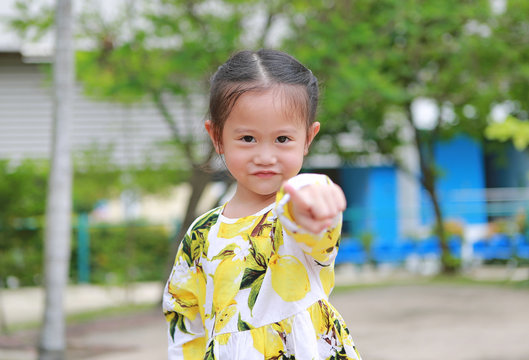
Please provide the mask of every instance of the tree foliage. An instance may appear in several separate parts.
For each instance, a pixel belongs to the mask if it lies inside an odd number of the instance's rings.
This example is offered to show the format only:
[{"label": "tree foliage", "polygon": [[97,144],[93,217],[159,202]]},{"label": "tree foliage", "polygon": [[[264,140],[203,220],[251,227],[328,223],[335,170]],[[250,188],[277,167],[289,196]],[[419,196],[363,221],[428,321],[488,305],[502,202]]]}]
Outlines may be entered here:
[{"label": "tree foliage", "polygon": [[520,120],[512,116],[509,116],[502,122],[490,124],[487,128],[485,133],[487,138],[492,140],[496,140],[504,142],[511,140],[516,148],[520,151],[526,150],[529,145],[529,122]]},{"label": "tree foliage", "polygon": [[[314,1],[305,10],[305,15],[292,23],[294,27],[293,36],[285,47],[294,53],[320,76],[324,93],[320,116],[324,123],[323,130],[329,133],[328,139],[345,159],[351,159],[358,154],[383,154],[406,170],[398,151],[403,146],[413,146],[419,156],[420,172],[415,175],[430,197],[435,213],[437,230],[443,246],[445,271],[452,271],[442,224],[443,216],[437,193],[437,184],[440,174],[435,161],[435,145],[460,133],[482,140],[492,105],[513,98],[520,99],[529,82],[517,80],[517,74],[525,73],[527,48],[526,30],[519,31],[527,26],[527,6],[522,0],[509,1],[509,10],[503,13],[493,13],[488,0],[475,1],[365,0],[337,0],[332,2]],[[422,125],[413,105],[417,99],[428,99],[437,110],[435,118],[428,126]],[[353,134],[354,143],[341,141],[343,132]]]},{"label": "tree foliage", "polygon": [[[149,101],[153,103],[166,123],[171,138],[178,151],[176,159],[189,176],[188,180],[192,187],[192,191],[181,232],[177,237],[182,238],[185,231],[197,214],[195,210],[202,193],[212,178],[214,148],[201,140],[203,125],[196,122],[204,119],[206,111],[205,100],[209,85],[209,79],[219,65],[225,61],[233,52],[243,47],[255,47],[264,45],[268,40],[267,35],[287,2],[283,0],[264,2],[254,0],[240,1],[236,0],[212,1],[159,0],[145,1],[123,2],[116,18],[108,19],[98,9],[87,3],[78,20],[78,39],[88,45],[88,51],[77,51],[77,76],[88,95],[98,99],[126,103]],[[22,24],[16,24],[23,33],[31,28]],[[176,249],[172,249],[169,255],[171,264]],[[33,0],[18,0],[29,4]],[[31,25],[26,16],[26,24]]]},{"label": "tree foliage", "polygon": [[[0,165],[0,236],[0,288],[6,285],[35,286],[42,286],[43,243],[45,192],[49,170],[47,162],[30,160],[26,160],[19,164],[14,164],[2,159]],[[116,282],[120,284],[128,281],[157,281],[164,270],[164,263],[153,262],[152,258],[163,258],[166,254],[170,235],[167,228],[139,221],[134,223],[108,224],[92,224],[90,229],[91,247],[91,282],[105,284]],[[83,211],[83,205],[87,207],[86,211],[92,210],[95,201],[108,196],[122,186],[120,179],[125,173],[111,173],[106,166],[100,165],[96,168],[86,166],[82,172],[77,171],[74,175],[75,183],[80,185],[74,187],[74,210]],[[70,281],[75,281],[77,273],[77,242],[73,242],[70,269]],[[138,177],[146,176],[149,183],[165,175],[158,170]],[[71,235],[76,238],[78,230],[75,226]],[[136,183],[137,174],[132,173],[132,181]],[[101,159],[101,155],[91,157]]]},{"label": "tree foliage", "polygon": [[19,275],[18,280],[22,285],[28,285],[40,280],[42,267],[42,217],[44,213],[45,193],[42,189],[46,189],[48,169],[46,165],[39,162],[26,160],[17,166],[12,165],[7,161],[3,159],[0,163],[0,204],[1,202],[0,212],[0,286],[4,285],[10,275]]},{"label": "tree foliage", "polygon": [[[360,156],[383,155],[406,170],[406,163],[399,156],[402,146],[412,146],[419,156],[420,170],[414,175],[431,198],[441,239],[446,251],[443,217],[437,193],[437,183],[441,173],[435,162],[435,144],[461,133],[481,140],[493,105],[512,101],[514,115],[523,121],[528,118],[529,68],[529,4],[523,0],[508,0],[505,11],[493,11],[488,0],[465,1],[379,0],[339,0],[283,1],[233,0],[213,1],[156,0],[127,3],[113,20],[105,19],[97,9],[86,7],[79,21],[79,36],[90,44],[89,51],[77,52],[78,75],[88,95],[127,103],[148,100],[154,103],[163,117],[189,171],[189,178],[194,188],[184,226],[194,218],[194,206],[212,175],[203,169],[211,166],[213,150],[198,142],[190,120],[196,121],[197,108],[205,109],[203,101],[208,88],[208,80],[218,66],[234,51],[241,48],[254,48],[274,44],[290,52],[310,67],[320,80],[323,93],[319,116],[323,124],[319,147],[329,152],[329,146],[347,162],[354,162]],[[414,107],[418,99],[427,99],[437,110],[432,123],[424,125]],[[282,44],[270,35],[277,24],[283,24],[288,39]],[[170,100],[177,97],[184,112],[177,113]]]}]

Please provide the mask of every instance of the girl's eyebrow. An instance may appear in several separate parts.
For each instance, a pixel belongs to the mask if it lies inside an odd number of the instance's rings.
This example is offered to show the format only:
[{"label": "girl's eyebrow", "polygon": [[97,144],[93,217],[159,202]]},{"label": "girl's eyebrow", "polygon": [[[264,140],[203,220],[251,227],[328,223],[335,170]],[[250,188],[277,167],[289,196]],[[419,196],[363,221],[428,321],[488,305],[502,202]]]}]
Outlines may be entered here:
[{"label": "girl's eyebrow", "polygon": [[[273,131],[274,133],[278,133],[278,134],[282,133],[286,133],[291,134],[289,133],[294,133],[297,131],[297,127],[293,126],[287,126],[282,128],[278,128],[278,129]],[[234,131],[237,134],[252,133],[257,131],[257,130],[249,128],[239,127],[241,128],[235,128]]]},{"label": "girl's eyebrow", "polygon": [[291,133],[295,133],[297,132],[297,128],[293,126],[287,126],[289,127],[280,128],[275,131],[278,133],[285,133],[289,134]]},{"label": "girl's eyebrow", "polygon": [[240,133],[241,134],[246,133],[253,132],[253,130],[248,128],[238,128],[234,129],[234,132],[238,134]]}]

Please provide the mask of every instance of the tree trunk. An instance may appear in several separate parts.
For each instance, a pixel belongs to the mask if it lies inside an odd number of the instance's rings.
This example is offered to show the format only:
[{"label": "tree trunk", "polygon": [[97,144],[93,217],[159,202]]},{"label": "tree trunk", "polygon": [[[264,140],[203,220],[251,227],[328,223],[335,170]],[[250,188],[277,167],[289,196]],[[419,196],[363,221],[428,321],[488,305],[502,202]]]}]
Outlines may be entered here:
[{"label": "tree trunk", "polygon": [[435,227],[435,232],[439,238],[441,249],[441,257],[442,273],[447,274],[452,274],[456,272],[457,268],[451,259],[451,254],[448,245],[447,237],[445,232],[442,212],[436,190],[435,180],[431,166],[427,166],[421,171],[430,173],[429,175],[425,175],[424,178],[428,180],[423,185],[430,197],[434,209],[436,226]]},{"label": "tree trunk", "polygon": [[409,124],[413,128],[414,134],[415,144],[419,158],[419,163],[421,172],[420,177],[420,182],[423,188],[427,191],[434,209],[435,217],[435,232],[439,238],[441,249],[441,259],[442,273],[447,274],[454,274],[458,268],[452,260],[444,227],[443,216],[436,190],[436,176],[433,163],[434,161],[433,144],[431,139],[424,141],[419,131],[413,121],[413,114],[411,110],[411,102],[406,106]]},{"label": "tree trunk", "polygon": [[74,77],[74,60],[72,32],[72,7],[71,0],[57,0],[55,17],[56,25],[54,69],[53,102],[53,137],[51,155],[51,166],[47,192],[44,270],[45,300],[43,325],[41,330],[39,348],[39,360],[61,360],[65,358],[65,330],[64,299],[68,276],[70,252],[71,220],[71,206],[72,170],[70,150],[70,125],[73,111]]},{"label": "tree trunk", "polygon": [[191,195],[189,199],[184,219],[177,234],[175,239],[171,243],[167,267],[166,275],[163,281],[167,280],[173,265],[174,259],[179,245],[189,227],[195,219],[198,214],[196,214],[196,209],[199,201],[206,187],[212,181],[212,172],[205,170],[205,166],[193,166],[191,176],[189,182],[192,187]]}]

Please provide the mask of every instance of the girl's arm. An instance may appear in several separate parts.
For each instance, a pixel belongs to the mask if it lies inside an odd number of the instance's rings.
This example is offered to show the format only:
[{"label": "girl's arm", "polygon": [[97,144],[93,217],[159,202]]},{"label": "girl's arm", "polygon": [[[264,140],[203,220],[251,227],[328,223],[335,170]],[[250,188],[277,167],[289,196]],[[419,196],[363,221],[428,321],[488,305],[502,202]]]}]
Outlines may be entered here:
[{"label": "girl's arm", "polygon": [[342,214],[346,206],[345,197],[340,187],[332,182],[327,176],[318,174],[301,174],[287,181],[278,194],[276,202],[276,214],[287,232],[291,236],[298,242],[304,245],[305,251],[321,263],[328,263],[333,260],[336,253],[334,249],[340,237]]},{"label": "girl's arm", "polygon": [[200,267],[193,264],[185,250],[192,247],[191,237],[186,236],[180,247],[170,276],[164,290],[163,299],[163,309],[168,325],[168,360],[185,359],[203,359],[206,349],[205,327],[203,321],[203,308],[205,293],[205,279]]}]

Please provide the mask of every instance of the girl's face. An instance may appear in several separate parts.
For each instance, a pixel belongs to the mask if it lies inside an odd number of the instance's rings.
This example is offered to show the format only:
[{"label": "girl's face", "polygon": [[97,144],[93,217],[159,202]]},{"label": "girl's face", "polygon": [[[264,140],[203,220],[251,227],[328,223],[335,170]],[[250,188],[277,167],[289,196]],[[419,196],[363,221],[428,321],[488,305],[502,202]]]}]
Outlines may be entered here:
[{"label": "girl's face", "polygon": [[213,137],[211,123],[206,121],[206,128],[212,139],[218,153],[224,155],[226,166],[237,182],[237,190],[235,195],[246,200],[255,201],[264,200],[275,195],[284,181],[298,174],[302,166],[303,160],[314,137],[319,132],[320,123],[314,122],[307,133],[305,118],[301,112],[290,109],[279,97],[280,92],[270,89],[265,91],[255,92],[250,91],[244,94],[238,99],[224,125],[220,145]]}]

